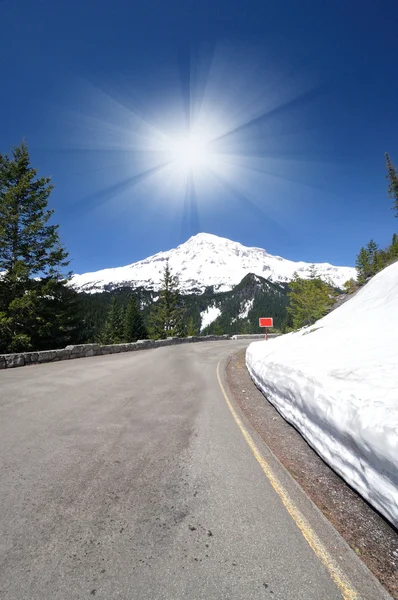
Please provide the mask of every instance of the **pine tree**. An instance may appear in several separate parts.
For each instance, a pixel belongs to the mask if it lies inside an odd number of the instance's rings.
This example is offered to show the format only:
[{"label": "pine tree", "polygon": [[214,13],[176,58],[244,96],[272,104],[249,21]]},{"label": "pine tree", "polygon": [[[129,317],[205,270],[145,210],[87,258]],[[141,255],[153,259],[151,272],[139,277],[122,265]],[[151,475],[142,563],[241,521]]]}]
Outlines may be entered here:
[{"label": "pine tree", "polygon": [[113,296],[108,312],[106,320],[99,336],[99,342],[105,345],[122,343],[124,340],[124,323],[125,315],[123,306],[120,305],[115,296]]},{"label": "pine tree", "polygon": [[316,266],[314,263],[310,265],[309,278],[312,279],[316,279],[317,277],[317,271]]},{"label": "pine tree", "polygon": [[214,324],[213,329],[214,335],[215,335],[219,336],[224,335],[224,330],[221,324],[217,319],[216,322]]},{"label": "pine tree", "polygon": [[115,297],[113,297],[111,305],[109,315],[109,321],[112,334],[112,343],[115,344],[119,343],[123,341],[124,333],[124,309],[119,303]]},{"label": "pine tree", "polygon": [[238,333],[243,335],[252,333],[252,328],[249,319],[245,319],[240,321],[238,329]]},{"label": "pine tree", "polygon": [[372,264],[369,252],[365,247],[361,247],[360,251],[357,257],[356,262],[357,277],[358,283],[362,284],[366,282],[368,278],[372,275]]},{"label": "pine tree", "polygon": [[290,306],[286,309],[291,316],[293,327],[298,328],[305,326],[310,325],[327,314],[332,307],[335,301],[335,291],[326,283],[319,279],[300,279],[296,273],[294,279],[289,285],[290,290],[288,294],[290,301]]},{"label": "pine tree", "polygon": [[373,239],[371,239],[367,245],[366,248],[369,257],[369,261],[371,266],[371,275],[372,275],[376,274],[377,270],[377,256],[379,251],[379,247]]},{"label": "pine tree", "polygon": [[178,284],[178,278],[171,273],[168,261],[165,266],[160,294],[158,301],[153,305],[150,316],[150,334],[152,339],[165,339],[168,337],[183,337],[186,335],[184,319],[185,312],[181,302]]},{"label": "pine tree", "polygon": [[114,343],[114,340],[110,321],[111,320],[107,319],[106,320],[96,339],[96,341],[102,345],[109,345]]},{"label": "pine tree", "polygon": [[58,232],[58,225],[49,225],[48,222],[54,211],[47,208],[48,200],[53,187],[50,183],[50,178],[43,177],[35,180],[38,171],[30,166],[30,161],[27,147],[24,142],[12,150],[12,158],[0,154],[0,268],[8,273],[11,278],[19,268],[18,275],[24,273],[30,276],[38,274],[51,275],[59,273],[59,269],[68,265],[67,253],[60,244]]},{"label": "pine tree", "polygon": [[192,336],[194,337],[199,335],[199,329],[195,324],[195,322],[192,316],[188,319],[187,326],[187,336]]},{"label": "pine tree", "polygon": [[141,339],[147,339],[148,335],[142,315],[138,307],[135,295],[131,293],[126,310],[124,324],[124,342],[134,342]]},{"label": "pine tree", "polygon": [[[37,171],[30,166],[30,159],[26,144],[22,143],[12,150],[12,156],[0,155],[0,269],[3,273],[0,285],[0,350],[20,351],[32,348],[39,349],[53,346],[52,341],[46,336],[51,329],[57,339],[60,330],[57,323],[57,315],[52,311],[42,310],[53,301],[54,307],[58,300],[51,297],[48,290],[61,289],[65,282],[65,277],[62,271],[68,264],[67,253],[60,243],[57,225],[48,223],[54,212],[48,209],[48,200],[53,188],[48,177],[37,178]],[[47,333],[41,337],[44,322]]]},{"label": "pine tree", "polygon": [[387,174],[387,178],[389,182],[388,193],[389,197],[393,199],[394,203],[392,209],[396,211],[395,217],[398,217],[398,175],[397,171],[392,162],[387,152],[385,155],[386,160]]},{"label": "pine tree", "polygon": [[387,256],[388,262],[394,262],[397,258],[398,260],[398,235],[394,232],[392,239],[391,245],[389,247],[387,251]]},{"label": "pine tree", "polygon": [[30,332],[33,348],[40,349],[62,348],[71,343],[78,343],[85,340],[79,340],[82,319],[77,292],[53,278],[48,278],[35,283],[40,289],[38,296],[37,313],[40,318],[37,325]]},{"label": "pine tree", "polygon": [[383,250],[379,249],[374,253],[373,258],[372,266],[373,268],[373,274],[375,274],[379,272],[385,268],[387,266],[388,262],[388,252],[387,252]]},{"label": "pine tree", "polygon": [[180,298],[174,313],[174,322],[173,335],[176,337],[183,338],[187,336],[187,324],[185,319],[186,317],[186,312],[181,300]]}]

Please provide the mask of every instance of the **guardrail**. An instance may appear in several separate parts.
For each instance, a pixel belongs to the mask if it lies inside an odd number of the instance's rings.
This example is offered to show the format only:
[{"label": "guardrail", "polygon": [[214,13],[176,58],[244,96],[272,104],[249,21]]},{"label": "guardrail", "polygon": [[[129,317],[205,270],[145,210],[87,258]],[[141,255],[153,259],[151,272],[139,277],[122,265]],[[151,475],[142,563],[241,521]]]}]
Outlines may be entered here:
[{"label": "guardrail", "polygon": [[90,344],[70,345],[63,349],[32,352],[28,352],[0,355],[0,369],[12,368],[35,364],[39,364],[58,361],[97,356],[133,351],[156,348],[164,346],[210,341],[221,341],[230,339],[229,335],[218,336],[212,335],[207,336],[192,336],[184,338],[169,338],[162,340],[140,340],[136,342],[110,345]]}]

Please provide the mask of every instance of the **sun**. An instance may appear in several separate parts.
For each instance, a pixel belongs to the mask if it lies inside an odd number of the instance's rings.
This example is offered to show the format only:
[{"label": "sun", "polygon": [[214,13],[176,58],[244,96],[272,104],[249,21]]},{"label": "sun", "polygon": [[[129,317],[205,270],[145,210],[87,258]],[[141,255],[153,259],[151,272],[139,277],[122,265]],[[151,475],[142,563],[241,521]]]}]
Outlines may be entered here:
[{"label": "sun", "polygon": [[[316,160],[317,153],[306,149],[311,135],[306,128],[307,112],[301,120],[299,112],[317,97],[317,84],[309,73],[296,80],[288,64],[279,72],[282,63],[262,65],[258,60],[257,46],[247,57],[242,52],[246,45],[235,48],[228,44],[211,44],[184,55],[174,66],[164,64],[159,73],[152,70],[142,83],[142,91],[151,94],[140,99],[130,95],[136,82],[125,80],[126,90],[118,85],[114,88],[104,81],[104,87],[80,79],[84,87],[74,97],[88,96],[85,101],[65,111],[62,121],[69,124],[70,139],[65,139],[65,150],[74,148],[87,158],[87,173],[98,165],[105,187],[87,196],[88,211],[105,203],[128,203],[171,204],[182,207],[182,228],[190,228],[193,223],[198,223],[200,208],[204,211],[230,200],[238,211],[238,204],[258,217],[263,213],[270,223],[274,221],[279,225],[280,206],[289,206],[293,199],[291,193],[278,192],[280,185],[291,186],[293,182],[311,187],[314,178],[311,160]],[[279,196],[282,202],[272,201]],[[57,132],[58,122],[53,129]]]},{"label": "sun", "polygon": [[212,154],[209,142],[199,135],[190,133],[182,137],[171,141],[169,150],[171,160],[179,170],[192,172],[200,170],[211,165],[212,159]]}]

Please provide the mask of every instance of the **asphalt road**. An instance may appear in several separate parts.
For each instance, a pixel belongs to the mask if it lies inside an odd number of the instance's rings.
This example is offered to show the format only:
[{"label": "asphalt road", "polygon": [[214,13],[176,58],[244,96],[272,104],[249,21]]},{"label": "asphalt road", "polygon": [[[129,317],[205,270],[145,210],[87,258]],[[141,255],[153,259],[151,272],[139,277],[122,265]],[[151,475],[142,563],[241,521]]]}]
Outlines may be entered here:
[{"label": "asphalt road", "polygon": [[334,600],[343,597],[326,569],[309,545],[264,474],[232,416],[218,383],[216,373],[217,363],[249,342],[231,341],[187,345],[7,370],[0,373],[0,600],[151,599],[215,599]]}]

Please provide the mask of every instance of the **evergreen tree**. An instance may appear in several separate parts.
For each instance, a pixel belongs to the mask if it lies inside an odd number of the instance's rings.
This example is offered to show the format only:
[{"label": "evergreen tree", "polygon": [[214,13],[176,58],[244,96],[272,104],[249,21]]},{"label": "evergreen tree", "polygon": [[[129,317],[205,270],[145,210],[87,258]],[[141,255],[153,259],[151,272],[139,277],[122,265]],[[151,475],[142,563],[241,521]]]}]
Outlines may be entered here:
[{"label": "evergreen tree", "polygon": [[178,284],[178,278],[171,273],[168,260],[164,270],[162,285],[158,301],[153,305],[150,316],[150,334],[152,339],[165,339],[168,337],[184,337],[186,334],[184,320],[185,312],[181,302]]},{"label": "evergreen tree", "polygon": [[327,284],[320,279],[300,279],[296,273],[294,279],[289,285],[290,290],[288,294],[290,301],[290,305],[287,309],[292,318],[292,323],[294,328],[299,328],[305,326],[310,325],[327,314],[332,307],[335,301],[335,291]]},{"label": "evergreen tree", "polygon": [[32,347],[39,349],[62,348],[71,343],[78,343],[85,340],[79,339],[82,317],[80,310],[78,294],[74,290],[53,278],[47,278],[34,283],[41,289],[38,295],[39,301],[36,308],[39,319],[36,327],[32,328],[30,335],[32,343]]},{"label": "evergreen tree", "polygon": [[24,142],[12,150],[12,156],[0,155],[0,269],[3,273],[0,284],[0,351],[20,351],[28,349],[40,349],[53,347],[57,340],[67,339],[62,332],[68,319],[67,314],[61,308],[59,298],[66,280],[62,271],[68,264],[67,253],[60,243],[57,225],[49,224],[53,211],[48,209],[48,200],[53,188],[48,177],[37,178],[37,171],[31,167],[28,150]]},{"label": "evergreen tree", "polygon": [[200,328],[196,327],[195,322],[192,316],[188,319],[187,326],[187,336],[192,336],[194,337],[199,335],[199,329]]},{"label": "evergreen tree", "polygon": [[244,319],[246,320],[241,320],[241,321],[238,328],[238,333],[243,335],[252,333],[252,328],[249,319]]},{"label": "evergreen tree", "polygon": [[124,308],[120,305],[115,296],[113,296],[106,320],[99,336],[99,342],[105,345],[121,343],[124,341],[124,320],[125,316],[124,312]]},{"label": "evergreen tree", "polygon": [[388,263],[393,262],[397,259],[398,259],[398,237],[396,233],[393,234],[393,235],[391,244],[387,250],[387,259]]},{"label": "evergreen tree", "polygon": [[316,279],[317,277],[317,273],[316,266],[315,264],[311,264],[310,267],[309,278],[312,279]]},{"label": "evergreen tree", "polygon": [[125,309],[120,304],[114,296],[110,308],[109,318],[110,326],[112,334],[112,343],[116,344],[124,341],[124,329]]},{"label": "evergreen tree", "polygon": [[384,268],[386,264],[386,255],[384,251],[380,250],[375,241],[371,239],[365,248],[362,248],[358,256],[356,265],[358,273],[358,281],[363,284],[370,277],[371,277]]},{"label": "evergreen tree", "polygon": [[377,270],[377,256],[379,252],[379,248],[375,241],[372,238],[367,245],[366,248],[368,255],[371,268],[371,275],[372,275],[376,274]]},{"label": "evergreen tree", "polygon": [[396,217],[398,217],[398,175],[397,171],[392,162],[388,154],[385,154],[386,160],[387,174],[387,178],[389,182],[388,193],[389,197],[393,199],[394,203],[392,209],[396,211]]},{"label": "evergreen tree", "polygon": [[114,340],[111,325],[110,320],[107,318],[96,340],[96,341],[102,345],[109,345],[114,343]]},{"label": "evergreen tree", "polygon": [[143,317],[138,307],[135,295],[131,293],[126,310],[124,324],[124,342],[134,342],[141,339],[147,339],[148,336]]},{"label": "evergreen tree", "polygon": [[368,278],[372,275],[372,264],[370,256],[368,251],[366,248],[362,247],[357,257],[356,263],[357,277],[358,282],[361,284],[365,283]]},{"label": "evergreen tree", "polygon": [[224,330],[219,320],[216,320],[213,327],[213,334],[219,336],[224,335]]},{"label": "evergreen tree", "polygon": [[373,268],[373,274],[375,274],[379,272],[385,268],[387,266],[388,262],[388,252],[379,249],[374,253],[373,258],[372,266]]}]

